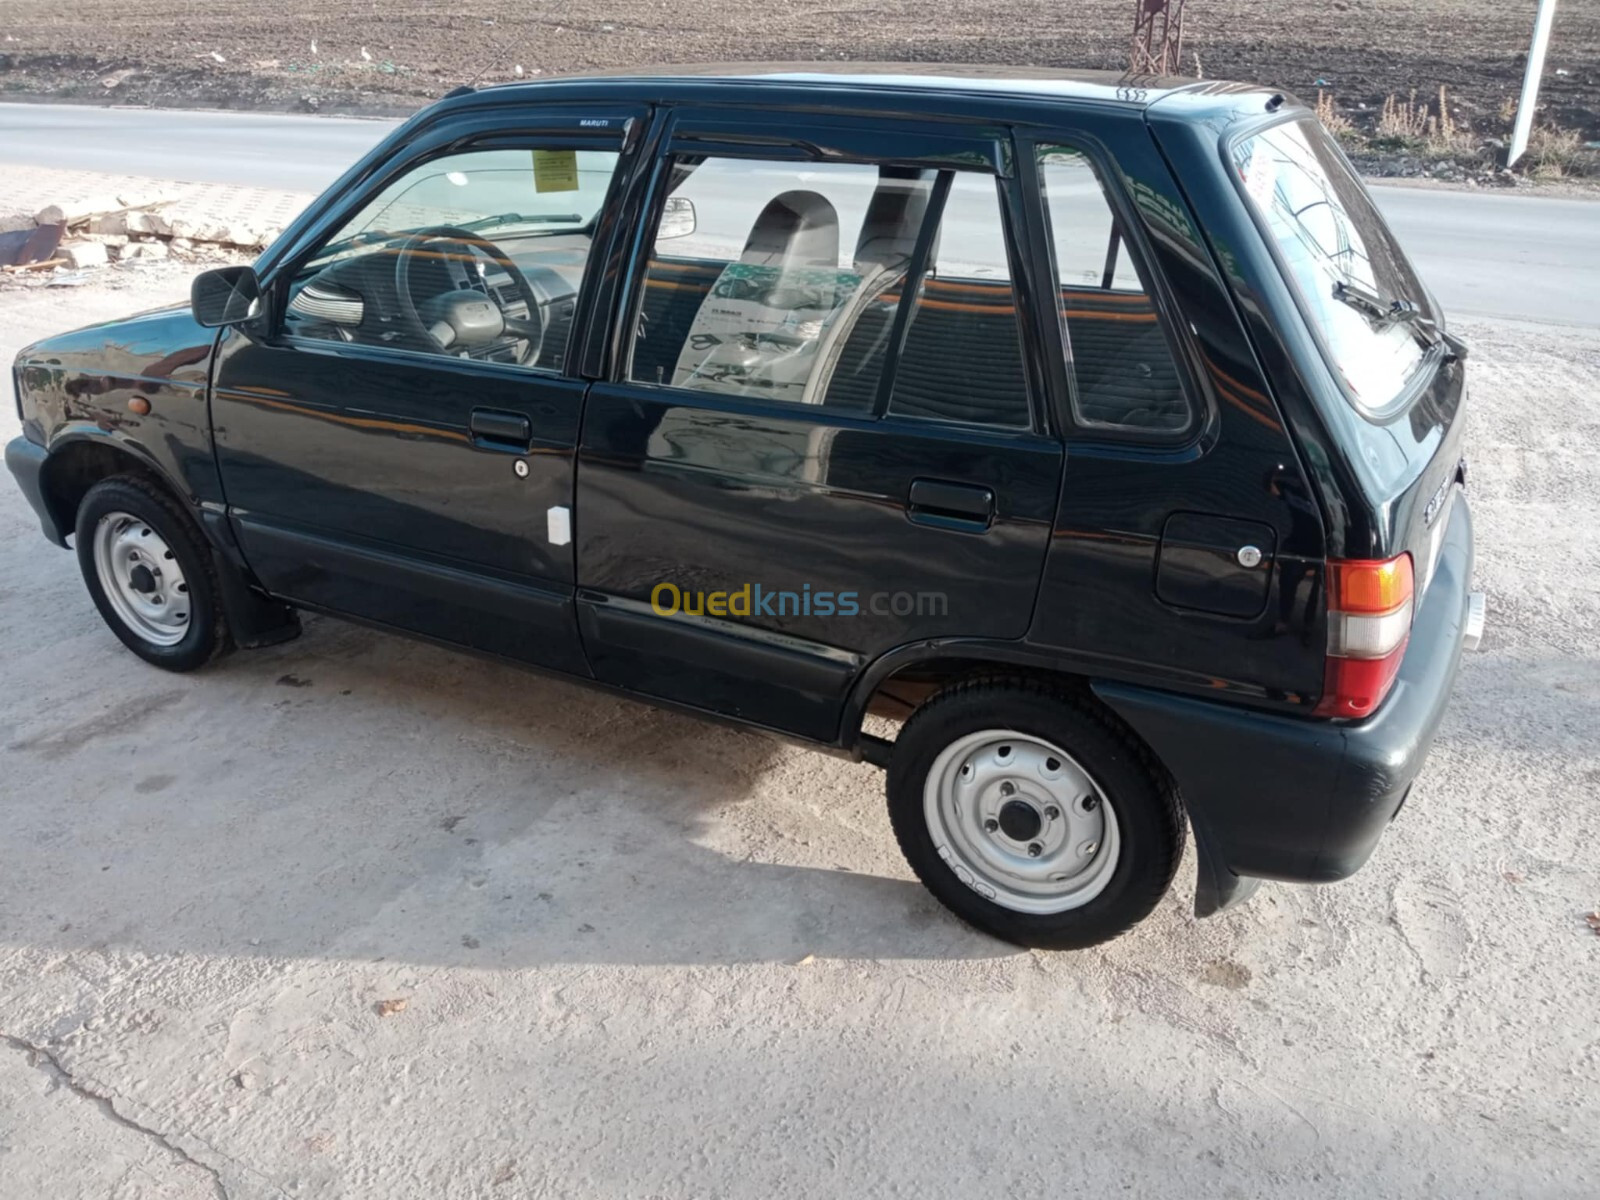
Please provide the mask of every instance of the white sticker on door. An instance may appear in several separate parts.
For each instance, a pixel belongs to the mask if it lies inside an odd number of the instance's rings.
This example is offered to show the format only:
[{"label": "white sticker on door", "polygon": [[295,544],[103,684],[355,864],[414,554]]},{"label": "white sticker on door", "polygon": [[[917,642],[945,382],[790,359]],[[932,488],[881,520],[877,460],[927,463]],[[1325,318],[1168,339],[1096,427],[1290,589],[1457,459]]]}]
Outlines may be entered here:
[{"label": "white sticker on door", "polygon": [[570,509],[564,506],[551,506],[547,512],[547,534],[549,542],[556,546],[565,546],[571,542],[571,528]]}]

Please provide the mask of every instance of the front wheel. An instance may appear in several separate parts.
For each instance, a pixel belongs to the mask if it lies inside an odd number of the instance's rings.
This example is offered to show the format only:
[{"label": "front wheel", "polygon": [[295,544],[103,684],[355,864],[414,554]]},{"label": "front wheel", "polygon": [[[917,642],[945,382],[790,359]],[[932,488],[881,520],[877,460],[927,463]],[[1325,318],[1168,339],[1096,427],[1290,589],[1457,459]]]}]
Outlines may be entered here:
[{"label": "front wheel", "polygon": [[180,672],[198,669],[229,644],[210,552],[188,515],[160,488],[137,476],[118,476],[98,482],[85,496],[77,513],[75,538],[80,567],[89,591],[106,624],[131,651],[156,666]]},{"label": "front wheel", "polygon": [[1149,914],[1167,891],[1182,853],[1183,827],[1176,791],[1146,748],[1088,700],[1046,683],[1024,679],[984,679],[958,684],[937,694],[910,717],[895,744],[888,771],[889,814],[900,845],[914,871],[933,894],[957,915],[986,932],[1019,945],[1055,949],[1081,948],[1115,938]]}]

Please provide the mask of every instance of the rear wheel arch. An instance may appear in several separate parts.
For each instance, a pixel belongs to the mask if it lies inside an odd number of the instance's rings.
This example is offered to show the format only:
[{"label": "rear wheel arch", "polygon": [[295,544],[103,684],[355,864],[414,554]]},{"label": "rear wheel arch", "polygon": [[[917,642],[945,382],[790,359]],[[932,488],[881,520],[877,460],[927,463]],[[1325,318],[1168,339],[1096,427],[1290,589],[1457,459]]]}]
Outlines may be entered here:
[{"label": "rear wheel arch", "polygon": [[1175,778],[1149,741],[1097,693],[1092,676],[1033,663],[957,656],[937,656],[908,662],[874,681],[845,743],[862,736],[862,720],[869,714],[907,721],[930,702],[957,690],[990,686],[1008,687],[1066,699],[1113,735],[1136,749],[1143,764],[1165,784],[1177,788]]},{"label": "rear wheel arch", "polygon": [[[994,935],[1024,945],[1062,949],[1085,947],[1118,935],[1148,915],[1171,885],[1185,842],[1185,816],[1175,781],[1146,744],[1084,685],[1035,673],[995,671],[958,680],[937,691],[907,722],[888,756],[887,789],[891,822],[908,861],[929,890],[960,917]],[[1090,801],[1066,793],[1040,798],[1024,767],[1025,754],[1039,748],[1055,756],[1038,759],[1045,780],[1084,781],[1105,802],[1104,829],[1081,830],[1075,818],[1096,821]],[[1011,860],[1000,854],[1001,876],[989,871],[987,842],[1002,835],[1030,843],[1027,855],[1045,875],[1019,886],[1038,895],[1014,895]],[[1027,809],[1038,820],[1030,832],[1010,829],[1007,811],[990,812],[986,805],[994,787],[984,779],[990,743],[999,747],[997,763],[1019,781],[999,783],[999,796],[1014,795],[1002,808]],[[980,833],[956,835],[944,818],[947,810],[964,827],[975,804],[988,819]],[[961,781],[950,791],[952,764],[958,764]],[[1012,841],[1007,854],[1020,855],[1021,843]],[[1074,877],[1082,862],[1093,876]]]},{"label": "rear wheel arch", "polygon": [[864,672],[849,700],[844,731],[847,743],[859,734],[866,715],[906,718],[935,692],[961,679],[996,671],[1000,665],[980,656],[961,654],[935,654],[930,656],[917,656],[882,665],[875,664]]},{"label": "rear wheel arch", "polygon": [[864,719],[869,715],[904,720],[941,690],[966,680],[987,677],[1038,681],[1082,696],[1102,709],[1110,720],[1122,721],[1093,695],[1091,676],[1039,661],[1038,656],[1015,643],[989,643],[959,640],[945,643],[919,643],[886,652],[861,671],[845,703],[841,724],[841,745],[853,748],[862,736]]}]

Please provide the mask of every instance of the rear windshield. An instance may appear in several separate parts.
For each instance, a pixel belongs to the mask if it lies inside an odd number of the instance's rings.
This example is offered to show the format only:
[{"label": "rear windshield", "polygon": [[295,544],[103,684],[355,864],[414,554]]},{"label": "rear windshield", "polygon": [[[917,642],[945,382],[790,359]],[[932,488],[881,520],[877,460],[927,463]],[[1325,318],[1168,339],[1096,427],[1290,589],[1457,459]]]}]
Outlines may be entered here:
[{"label": "rear windshield", "polygon": [[[1389,232],[1364,188],[1317,123],[1307,119],[1275,125],[1238,141],[1232,148],[1233,162],[1248,198],[1264,222],[1285,270],[1330,364],[1356,406],[1369,413],[1387,408],[1423,365],[1431,335],[1426,324],[1435,318],[1428,295]],[[1385,312],[1395,301],[1410,302],[1423,320],[1397,320]]]}]

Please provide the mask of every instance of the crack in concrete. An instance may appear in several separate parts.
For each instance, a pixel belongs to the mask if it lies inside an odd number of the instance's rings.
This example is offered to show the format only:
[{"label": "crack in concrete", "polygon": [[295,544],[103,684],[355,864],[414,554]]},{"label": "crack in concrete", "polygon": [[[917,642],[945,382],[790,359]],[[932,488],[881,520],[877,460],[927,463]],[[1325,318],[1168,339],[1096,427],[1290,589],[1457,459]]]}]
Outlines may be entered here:
[{"label": "crack in concrete", "polygon": [[14,1049],[28,1055],[30,1065],[46,1074],[53,1082],[94,1105],[113,1122],[153,1140],[181,1163],[198,1168],[210,1177],[215,1195],[221,1200],[229,1200],[228,1192],[217,1170],[196,1158],[161,1132],[136,1121],[116,1109],[111,1097],[94,1090],[77,1081],[54,1054],[44,1048],[9,1034],[0,1034],[0,1040]]}]

